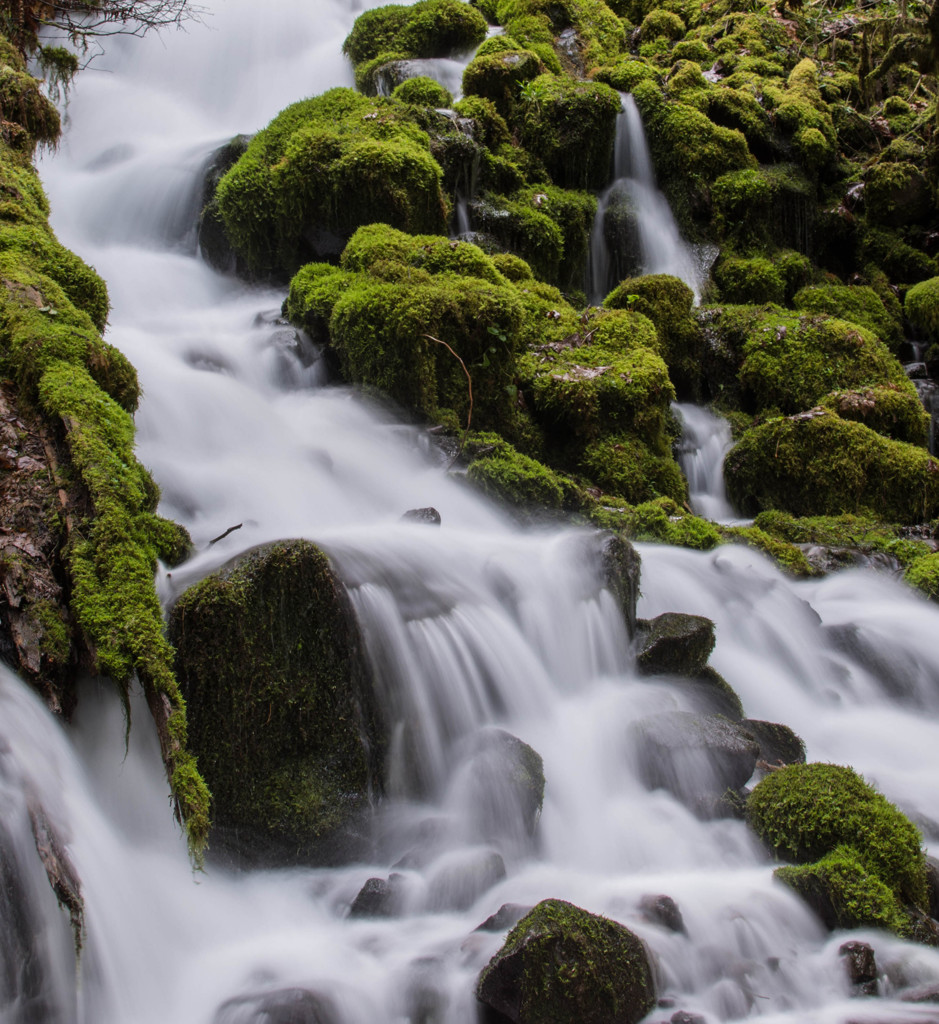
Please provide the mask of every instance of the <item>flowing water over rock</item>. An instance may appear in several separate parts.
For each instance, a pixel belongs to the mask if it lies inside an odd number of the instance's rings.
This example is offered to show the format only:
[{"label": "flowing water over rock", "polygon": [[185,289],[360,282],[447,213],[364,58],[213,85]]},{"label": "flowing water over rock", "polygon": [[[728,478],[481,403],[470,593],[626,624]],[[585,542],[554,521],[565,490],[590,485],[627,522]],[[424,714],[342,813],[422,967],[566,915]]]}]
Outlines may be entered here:
[{"label": "flowing water over rock", "polygon": [[673,407],[682,422],[682,435],[679,448],[679,463],[689,485],[689,503],[697,514],[717,522],[729,522],[735,518],[735,513],[727,498],[723,475],[723,461],[733,444],[729,422],[705,408],[691,403],[675,403]]},{"label": "flowing water over rock", "polygon": [[[772,880],[773,866],[741,820],[701,820],[665,790],[647,791],[629,739],[631,726],[650,714],[694,710],[682,686],[634,674],[625,625],[600,575],[593,535],[571,530],[526,535],[445,473],[445,462],[422,432],[344,387],[329,386],[316,353],[275,318],[283,295],[218,276],[192,256],[178,215],[207,156],[228,136],[260,127],[281,107],[304,94],[352,79],[338,48],[356,12],[337,2],[283,2],[259,20],[254,3],[229,0],[210,18],[210,30],[116,44],[99,71],[83,72],[72,97],[70,134],[44,167],[59,235],[106,275],[114,305],[108,337],[137,364],[146,393],[138,421],[140,454],[164,488],[163,510],[189,526],[201,554],[159,582],[168,597],[241,549],[276,537],[309,536],[330,552],[349,587],[403,747],[416,744],[423,785],[395,784],[377,819],[373,861],[339,868],[193,875],[171,817],[157,745],[143,708],[136,708],[126,757],[120,707],[109,691],[90,684],[67,736],[6,671],[0,672],[0,796],[4,804],[4,872],[15,873],[18,904],[3,920],[3,965],[16,964],[30,946],[31,977],[0,974],[3,1022],[239,1024],[277,1019],[362,1024],[420,1021],[472,1024],[475,977],[502,942],[503,932],[474,930],[503,905],[562,898],[633,927],[656,955],[662,1004],[650,1020],[697,1012],[710,1021],[931,1021],[935,1012],[908,1004],[852,1002],[838,952],[843,936],[828,936],[802,903]],[[729,548],[706,554],[646,546],[640,615],[679,611],[709,616],[718,624],[712,664],[741,695],[748,716],[789,723],[806,741],[810,758],[854,764],[939,842],[939,659],[933,643],[939,612],[888,578],[858,571],[809,584],[794,584],[749,549]],[[506,730],[540,752],[547,786],[536,835],[506,827],[471,766],[493,743],[493,727]],[[68,919],[57,907],[31,846],[27,801],[40,805],[68,847],[85,901],[85,949],[76,978]],[[866,932],[887,979],[884,988],[939,982],[939,953]],[[395,917],[350,916],[350,908],[370,878],[389,883]],[[664,928],[646,909],[661,894],[678,903],[685,930]],[[404,510],[432,505],[441,512],[442,528],[399,521]]]},{"label": "flowing water over rock", "polygon": [[657,186],[640,113],[632,94],[622,94],[623,110],[617,117],[613,182],[599,197],[598,208],[591,235],[588,274],[588,294],[591,302],[599,303],[614,286],[625,277],[643,274],[670,274],[681,278],[694,292],[696,302],[700,297],[704,274],[694,251],[682,238],[667,200]]}]

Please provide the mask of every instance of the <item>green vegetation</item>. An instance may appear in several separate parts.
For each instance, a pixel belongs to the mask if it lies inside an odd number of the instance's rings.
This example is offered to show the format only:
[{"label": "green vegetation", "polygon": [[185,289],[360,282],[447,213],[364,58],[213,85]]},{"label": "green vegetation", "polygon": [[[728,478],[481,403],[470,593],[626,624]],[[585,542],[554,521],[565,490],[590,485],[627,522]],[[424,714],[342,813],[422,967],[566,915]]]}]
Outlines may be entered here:
[{"label": "green vegetation", "polygon": [[914,329],[921,333],[926,340],[939,341],[939,277],[934,277],[916,284],[907,291],[904,301],[904,313]]}]

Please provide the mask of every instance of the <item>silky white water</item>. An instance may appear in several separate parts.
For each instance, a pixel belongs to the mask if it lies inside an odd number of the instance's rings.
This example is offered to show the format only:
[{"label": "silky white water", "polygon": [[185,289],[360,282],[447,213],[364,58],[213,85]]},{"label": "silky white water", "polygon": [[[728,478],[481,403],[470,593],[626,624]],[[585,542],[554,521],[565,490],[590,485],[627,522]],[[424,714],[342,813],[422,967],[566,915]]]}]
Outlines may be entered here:
[{"label": "silky white water", "polygon": [[689,487],[689,504],[697,514],[717,522],[731,522],[735,517],[735,512],[727,497],[723,474],[723,462],[733,444],[729,422],[715,413],[701,406],[686,402],[672,404],[682,424],[682,435],[679,445],[678,460]]},{"label": "silky white water", "polygon": [[[140,456],[164,488],[163,511],[189,526],[200,554],[159,583],[167,597],[247,546],[278,537],[307,536],[325,545],[350,588],[382,689],[397,718],[422,722],[425,800],[398,800],[393,765],[388,798],[378,810],[374,862],[331,869],[193,875],[175,825],[145,707],[136,708],[126,757],[120,708],[105,686],[88,683],[74,726],[64,733],[6,670],[0,674],[0,778],[6,863],[23,863],[26,929],[3,931],[4,964],[33,936],[42,970],[33,987],[2,977],[0,1021],[114,1024],[236,1024],[260,1019],[242,999],[289,988],[314,992],[329,1020],[349,1024],[427,1020],[464,1024],[475,1020],[473,982],[503,936],[473,929],[503,904],[559,897],[626,923],[642,936],[657,957],[660,994],[672,1002],[650,1016],[665,1021],[679,1008],[722,1022],[758,1016],[770,1022],[932,1019],[921,1007],[852,1002],[837,957],[842,936],[828,936],[799,901],[772,881],[772,867],[740,821],[700,821],[667,793],[642,787],[628,740],[630,722],[687,704],[686,690],[633,676],[624,623],[599,578],[595,535],[575,530],[525,535],[446,473],[446,464],[421,432],[347,389],[326,386],[317,356],[272,319],[284,295],[221,278],[195,259],[183,210],[191,210],[198,170],[214,147],[236,132],[256,130],[287,102],[352,78],[338,51],[358,9],[338,2],[281,2],[261,18],[248,0],[227,0],[187,34],[115,42],[96,70],[83,71],[74,89],[64,144],[42,167],[60,237],[105,274],[114,304],[108,338],[135,362],[146,392],[137,420]],[[712,663],[740,693],[749,716],[789,723],[804,737],[811,758],[854,764],[939,840],[939,656],[932,645],[939,613],[891,579],[860,572],[794,585],[755,553],[736,547],[705,554],[645,546],[640,615],[689,610],[716,620],[718,640]],[[475,733],[496,724],[532,744],[544,757],[547,786],[536,843],[506,827],[484,835],[478,829],[479,795],[467,781]],[[30,792],[42,804],[68,846],[86,898],[86,946],[76,978],[67,920],[45,885],[22,814]],[[939,953],[870,933],[882,971],[909,984],[939,981]],[[402,862],[404,913],[394,920],[348,920],[348,907],[368,877],[385,877]],[[688,934],[674,934],[641,918],[639,900],[664,893],[678,901]],[[404,510],[432,504],[442,512],[442,528],[400,523]],[[871,649],[891,671],[870,672]],[[241,528],[213,547],[207,542],[239,523]],[[498,852],[505,871],[484,873]]]}]

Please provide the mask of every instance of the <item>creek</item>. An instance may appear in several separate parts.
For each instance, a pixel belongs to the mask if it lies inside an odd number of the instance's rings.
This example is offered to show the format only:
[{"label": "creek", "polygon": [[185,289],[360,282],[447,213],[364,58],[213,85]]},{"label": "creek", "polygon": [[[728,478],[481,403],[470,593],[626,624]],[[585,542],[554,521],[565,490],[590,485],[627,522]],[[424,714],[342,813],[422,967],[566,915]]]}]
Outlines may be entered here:
[{"label": "creek", "polygon": [[[377,822],[373,862],[330,868],[235,873],[213,865],[194,875],[169,805],[158,749],[143,706],[135,706],[127,752],[120,704],[107,685],[87,682],[74,725],[63,730],[7,670],[0,670],[0,790],[4,870],[20,879],[16,904],[3,918],[0,1018],[5,1024],[262,1024],[270,992],[316,992],[321,1019],[338,1024],[475,1021],[474,980],[504,936],[473,930],[502,905],[558,897],[621,921],[641,935],[655,955],[663,1004],[649,1019],[666,1022],[677,1009],[717,1022],[759,1017],[768,1024],[935,1020],[935,1011],[890,999],[896,984],[939,983],[939,953],[877,933],[858,933],[875,947],[886,1001],[852,1001],[837,951],[845,935],[828,935],[801,902],[772,879],[773,864],[740,820],[699,820],[665,791],[644,788],[628,741],[630,724],[653,712],[688,707],[686,692],[665,678],[637,678],[621,616],[599,580],[595,535],[574,529],[524,532],[446,473],[446,464],[422,431],[351,389],[329,384],[318,353],[276,320],[283,294],[218,275],[196,258],[191,230],[201,171],[211,151],[237,132],[255,131],[292,100],[353,79],[339,47],[360,7],[337,0],[279,0],[261,15],[250,0],[226,0],[186,33],[115,41],[74,86],[63,145],[41,167],[59,237],[104,274],[114,304],[107,337],[136,364],[146,394],[137,418],[139,455],[163,487],[162,511],[190,528],[199,554],[157,582],[167,599],[240,550],[274,538],[307,536],[327,549],[348,585],[385,692],[424,730],[420,764],[429,781],[425,800],[386,799]],[[939,612],[891,577],[857,569],[810,583],[794,583],[758,554],[737,546],[706,553],[643,545],[641,616],[676,610],[706,615],[718,624],[712,664],[740,694],[749,717],[787,723],[804,738],[810,759],[851,764],[912,816],[930,842],[939,842]],[[474,734],[495,724],[541,752],[548,785],[535,845],[510,832],[484,840],[475,825],[478,800],[463,773]],[[30,849],[29,802],[38,800],[66,842],[86,899],[85,944],[76,976],[69,928]],[[387,876],[404,857],[405,906],[397,919],[349,919],[349,906],[367,878]],[[641,897],[660,893],[677,901],[687,931],[675,934],[643,918]],[[401,523],[404,510],[431,504],[441,512],[441,529]],[[506,870],[469,889],[497,849]]]}]

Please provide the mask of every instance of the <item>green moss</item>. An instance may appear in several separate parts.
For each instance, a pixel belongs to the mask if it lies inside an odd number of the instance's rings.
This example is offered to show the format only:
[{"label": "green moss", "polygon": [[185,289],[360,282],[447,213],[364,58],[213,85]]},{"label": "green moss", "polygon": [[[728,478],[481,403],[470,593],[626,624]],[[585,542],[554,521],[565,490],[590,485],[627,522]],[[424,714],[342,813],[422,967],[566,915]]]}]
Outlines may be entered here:
[{"label": "green moss", "polygon": [[640,26],[640,38],[644,41],[661,38],[673,41],[680,39],[685,35],[686,27],[681,18],[673,12],[660,8],[654,8],[644,18]]},{"label": "green moss", "polygon": [[905,938],[911,935],[910,922],[890,888],[876,876],[867,871],[852,847],[838,847],[812,865],[783,867],[776,870],[775,877],[791,888],[812,906],[820,911],[826,924],[833,929],[864,928],[880,928]]},{"label": "green moss", "polygon": [[467,65],[462,78],[462,86],[465,97],[477,96],[492,102],[500,115],[507,117],[514,111],[523,84],[537,78],[545,69],[540,57],[529,49],[512,51],[504,51],[477,57]]},{"label": "green moss", "polygon": [[[625,32],[622,22],[602,0],[500,0],[498,7],[498,19],[505,27],[507,32],[526,46],[555,47],[557,66],[549,69],[559,72],[563,69],[583,74],[596,67],[614,62],[625,49]],[[555,46],[555,39],[568,29],[573,29],[576,37],[576,53],[562,45]]]},{"label": "green moss", "polygon": [[516,121],[519,126],[522,144],[543,162],[553,181],[561,186],[577,188],[602,188],[609,179],[617,114],[621,111],[621,100],[614,90],[602,83],[581,81],[568,76],[541,75],[522,88],[522,101],[519,106]]},{"label": "green moss", "polygon": [[749,430],[726,458],[724,472],[731,501],[747,515],[769,508],[783,509],[797,515],[808,515],[871,512],[901,523],[916,523],[932,518],[939,512],[939,466],[924,449],[885,438],[859,423],[844,421],[834,414],[820,411],[811,414],[775,419]]},{"label": "green moss", "polygon": [[713,269],[713,276],[721,297],[726,302],[740,304],[782,303],[785,298],[785,281],[780,270],[773,261],[761,256],[747,258],[743,257],[725,256],[720,259]]},{"label": "green moss", "polygon": [[392,97],[402,102],[418,106],[438,108],[447,108],[451,106],[453,99],[452,94],[433,79],[425,76],[419,76],[404,81],[393,90]]},{"label": "green moss", "polygon": [[468,447],[475,456],[467,471],[467,479],[485,493],[497,501],[525,514],[570,509],[576,506],[578,499],[577,489],[567,480],[543,464],[517,451],[496,434],[478,433],[471,434]]},{"label": "green moss", "polygon": [[815,199],[814,189],[801,173],[789,164],[731,172],[718,178],[712,186],[713,224],[719,237],[734,244],[742,252],[752,251],[754,247],[771,251],[782,245],[804,250],[808,247]]},{"label": "green moss", "polygon": [[0,119],[3,123],[3,139],[11,147],[31,155],[37,142],[51,146],[57,142],[61,129],[59,113],[53,104],[41,91],[40,83],[23,68],[18,68],[5,61],[0,63]]},{"label": "green moss", "polygon": [[710,67],[714,61],[714,56],[706,44],[701,39],[687,38],[675,43],[671,53],[672,59],[692,61],[703,67]]},{"label": "green moss", "polygon": [[658,81],[659,73],[653,65],[641,59],[633,57],[628,57],[616,65],[600,68],[595,75],[595,80],[609,85],[620,92],[632,92],[641,82],[648,82],[654,85]]},{"label": "green moss", "polygon": [[795,294],[792,304],[794,308],[814,313],[825,313],[856,324],[866,328],[875,334],[892,349],[896,349],[902,339],[902,325],[896,309],[888,309],[876,291],[868,286],[850,286],[828,284],[803,288]]},{"label": "green moss", "polygon": [[924,555],[912,562],[905,572],[904,579],[910,585],[917,588],[933,601],[939,601],[939,553],[930,553]]},{"label": "green moss", "polygon": [[555,899],[542,901],[511,930],[501,949],[481,974],[477,984],[477,999],[500,1012],[511,1007],[517,1020],[556,1024],[598,1024],[614,1020],[634,1024],[655,1005],[653,977],[646,952],[638,938],[621,925]]},{"label": "green moss", "polygon": [[443,232],[448,210],[442,190],[442,170],[430,154],[428,135],[411,120],[414,108],[390,99],[369,100],[346,89],[335,89],[287,108],[251,140],[246,152],[221,180],[216,191],[219,210],[232,245],[250,271],[261,276],[289,275],[311,258],[338,252],[342,241],[361,224],[380,221],[410,232]]},{"label": "green moss", "polygon": [[687,500],[687,485],[679,467],[671,456],[658,454],[642,441],[632,436],[619,434],[599,439],[584,448],[580,462],[580,470],[606,492],[618,495],[633,505],[664,497],[680,502]]},{"label": "green moss", "polygon": [[814,576],[818,574],[809,562],[803,552],[793,544],[772,535],[758,525],[747,527],[721,527],[721,535],[723,539],[732,542],[742,543],[761,551],[775,560],[782,570],[792,576],[799,578]]},{"label": "green moss", "polygon": [[914,285],[906,292],[903,310],[912,327],[926,340],[939,341],[939,277],[934,277]]},{"label": "green moss", "polygon": [[443,57],[472,49],[485,39],[487,31],[486,18],[471,6],[458,0],[420,0],[409,7],[390,5],[367,10],[357,18],[353,28],[343,44],[343,50],[356,66],[391,50],[410,58]]},{"label": "green moss", "polygon": [[722,542],[721,532],[715,525],[693,514],[670,498],[662,497],[634,506],[612,499],[601,498],[589,514],[591,521],[604,528],[618,531],[635,540],[659,542],[699,550],[711,550]]},{"label": "green moss", "polygon": [[930,420],[915,389],[889,384],[884,386],[834,391],[823,398],[820,405],[837,413],[842,419],[855,420],[888,437],[925,447],[927,442]]},{"label": "green moss", "polygon": [[891,281],[904,284],[914,284],[936,276],[937,268],[936,261],[925,253],[906,242],[896,233],[883,229],[873,229],[864,233],[861,243],[860,257],[863,262],[871,264],[883,271]]},{"label": "green moss", "polygon": [[921,170],[908,162],[898,163],[884,161],[878,163],[865,174],[864,201],[870,220],[875,223],[893,227],[915,223],[928,217],[934,206],[933,194],[926,177]]},{"label": "green moss", "polygon": [[925,863],[919,832],[903,814],[850,768],[830,764],[813,763],[804,765],[791,765],[769,775],[756,786],[749,798],[747,807],[748,819],[759,836],[780,856],[799,863],[815,862],[843,847],[850,847],[858,863],[901,901],[918,906],[927,904]]}]

